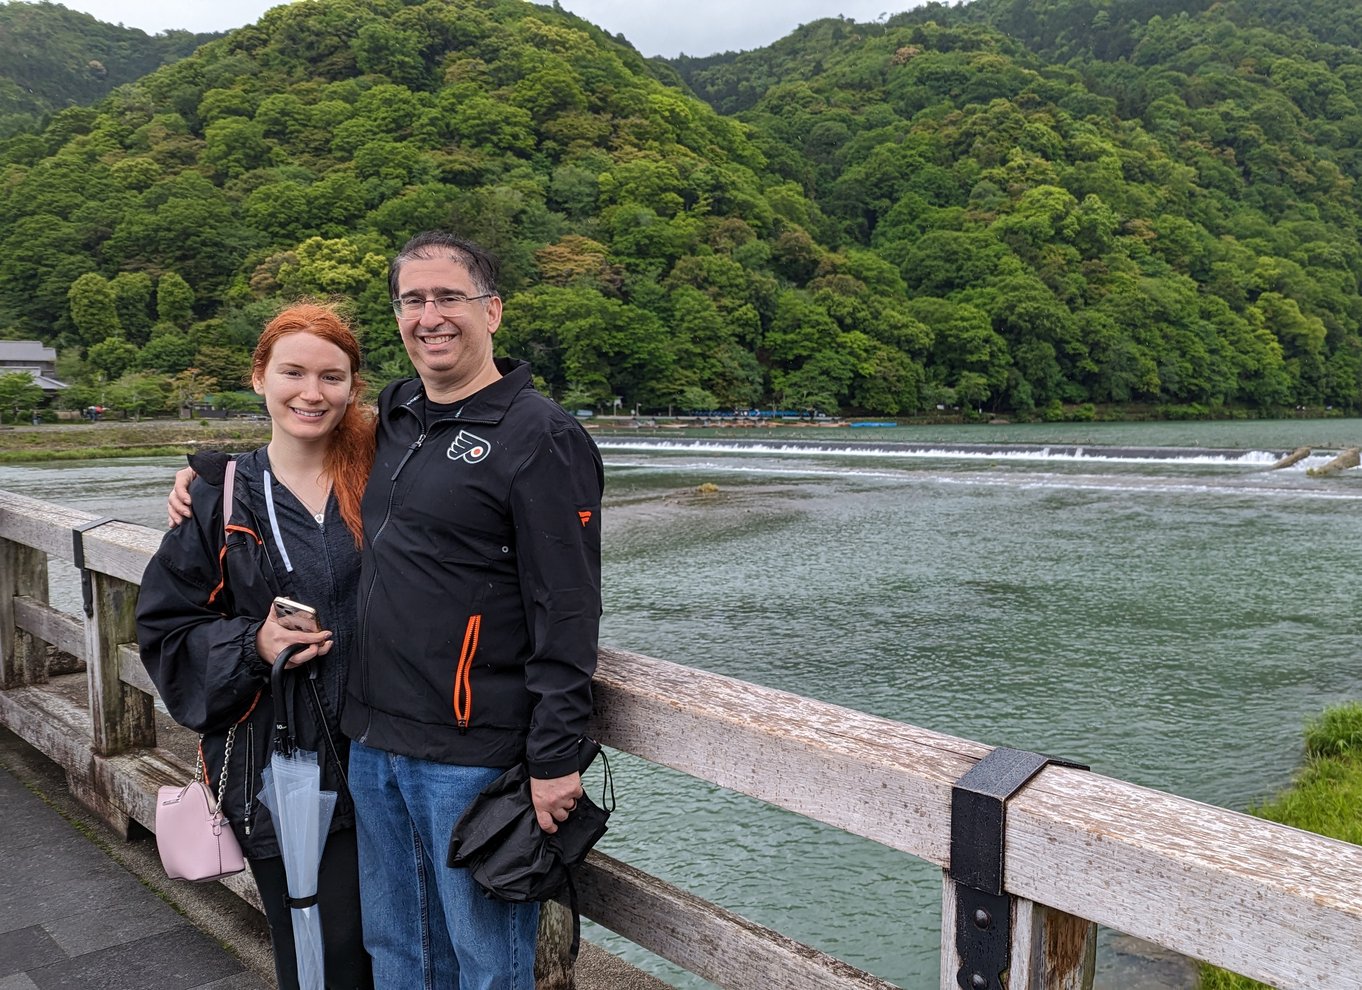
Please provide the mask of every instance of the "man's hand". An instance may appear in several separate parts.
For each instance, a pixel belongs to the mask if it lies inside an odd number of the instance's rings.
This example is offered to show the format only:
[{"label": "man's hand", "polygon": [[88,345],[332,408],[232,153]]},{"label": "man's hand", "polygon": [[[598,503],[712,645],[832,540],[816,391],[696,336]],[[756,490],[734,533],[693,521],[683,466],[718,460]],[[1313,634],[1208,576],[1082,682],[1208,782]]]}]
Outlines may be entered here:
[{"label": "man's hand", "polygon": [[190,484],[197,475],[191,467],[185,467],[176,473],[174,486],[167,499],[168,526],[173,529],[182,522],[187,521],[191,515],[191,501],[189,491]]},{"label": "man's hand", "polygon": [[286,647],[300,643],[309,645],[287,661],[286,668],[293,668],[329,652],[333,644],[331,631],[308,632],[289,629],[279,624],[272,608],[268,613],[256,636],[257,653],[262,660],[272,665],[278,656]]},{"label": "man's hand", "polygon": [[575,772],[567,776],[548,779],[531,778],[531,795],[538,822],[542,830],[551,835],[557,831],[557,823],[565,821],[576,806],[577,800],[583,793],[580,774]]}]

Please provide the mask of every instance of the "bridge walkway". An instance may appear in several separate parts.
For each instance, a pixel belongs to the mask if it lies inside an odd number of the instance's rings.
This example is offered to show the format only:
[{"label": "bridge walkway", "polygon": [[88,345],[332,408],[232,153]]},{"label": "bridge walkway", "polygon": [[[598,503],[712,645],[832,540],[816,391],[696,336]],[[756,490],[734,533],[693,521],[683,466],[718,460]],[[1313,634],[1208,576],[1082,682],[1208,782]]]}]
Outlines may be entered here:
[{"label": "bridge walkway", "polygon": [[[0,728],[0,945],[0,990],[274,990],[272,955],[263,915],[220,884],[193,884],[165,879],[151,834],[127,842],[69,793],[61,768],[6,729]],[[668,990],[664,983],[637,970],[597,946],[584,941],[575,976],[579,990]]]},{"label": "bridge walkway", "polygon": [[[6,731],[0,741],[0,892],[0,990],[45,990],[57,987],[97,990],[268,990],[272,984],[175,908],[137,875],[142,867],[160,865],[151,839],[125,843],[68,794],[60,771]],[[268,937],[258,922],[252,927],[247,907],[229,891],[212,884],[213,889],[194,887],[195,912],[210,916],[220,938],[254,948],[255,965],[269,965]]]}]

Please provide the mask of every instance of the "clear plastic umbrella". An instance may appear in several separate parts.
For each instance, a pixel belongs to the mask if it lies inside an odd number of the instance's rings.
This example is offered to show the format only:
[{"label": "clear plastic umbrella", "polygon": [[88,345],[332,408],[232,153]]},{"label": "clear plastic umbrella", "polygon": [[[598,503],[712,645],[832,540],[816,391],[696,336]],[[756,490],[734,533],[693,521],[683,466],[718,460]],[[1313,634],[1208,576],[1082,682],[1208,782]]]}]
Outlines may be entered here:
[{"label": "clear plastic umbrella", "polygon": [[272,694],[276,719],[274,752],[262,775],[261,800],[271,812],[285,868],[300,990],[323,990],[324,968],[320,912],[317,900],[317,881],[320,861],[336,802],[336,792],[321,790],[317,753],[296,748],[288,722],[288,707],[283,692],[284,666],[297,649],[283,650],[272,669]]}]

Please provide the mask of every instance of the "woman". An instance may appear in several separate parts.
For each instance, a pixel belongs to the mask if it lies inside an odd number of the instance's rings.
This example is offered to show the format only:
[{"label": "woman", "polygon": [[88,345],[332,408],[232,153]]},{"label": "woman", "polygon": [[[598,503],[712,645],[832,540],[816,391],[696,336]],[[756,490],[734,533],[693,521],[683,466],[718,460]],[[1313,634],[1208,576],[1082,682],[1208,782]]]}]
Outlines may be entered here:
[{"label": "woman", "polygon": [[[373,975],[361,938],[354,812],[344,773],[349,747],[338,726],[347,659],[354,643],[361,529],[359,503],[373,457],[373,422],[361,406],[360,349],[353,332],[332,309],[311,303],[283,309],[266,327],[254,352],[250,382],[265,401],[272,425],[270,444],[237,458],[230,473],[223,455],[196,455],[191,520],[169,531],[144,573],[138,605],[138,638],[143,662],[175,721],[201,733],[207,785],[216,795],[226,752],[224,808],[252,870],[268,918],[280,990],[298,988],[291,916],[287,906],[285,873],[271,814],[260,802],[261,774],[271,754],[275,706],[268,687],[271,665],[284,648],[300,643],[303,648],[288,663],[295,686],[288,712],[298,746],[318,753],[322,788],[339,794],[320,868],[319,891],[327,988],[371,988]],[[280,595],[316,608],[322,631],[300,631],[283,627],[270,604]]]}]

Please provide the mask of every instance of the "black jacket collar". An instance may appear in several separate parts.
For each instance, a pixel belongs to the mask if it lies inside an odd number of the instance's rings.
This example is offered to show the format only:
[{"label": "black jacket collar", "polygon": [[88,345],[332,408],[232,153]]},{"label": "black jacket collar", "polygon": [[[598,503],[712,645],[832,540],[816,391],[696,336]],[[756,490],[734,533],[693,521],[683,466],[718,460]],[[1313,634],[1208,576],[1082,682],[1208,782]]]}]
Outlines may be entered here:
[{"label": "black jacket collar", "polygon": [[[499,423],[517,394],[532,384],[528,362],[498,357],[494,364],[503,377],[466,398],[458,416],[459,421],[478,423]],[[406,413],[421,417],[420,405],[425,396],[424,386],[419,378],[403,380],[395,386],[392,407],[387,411],[390,418]]]}]

